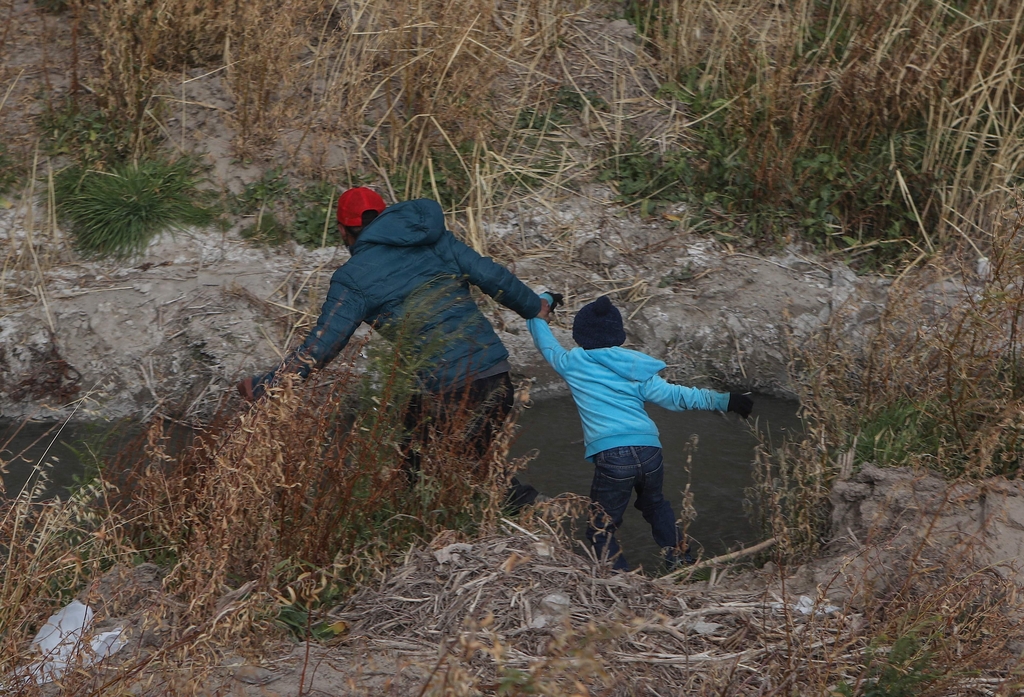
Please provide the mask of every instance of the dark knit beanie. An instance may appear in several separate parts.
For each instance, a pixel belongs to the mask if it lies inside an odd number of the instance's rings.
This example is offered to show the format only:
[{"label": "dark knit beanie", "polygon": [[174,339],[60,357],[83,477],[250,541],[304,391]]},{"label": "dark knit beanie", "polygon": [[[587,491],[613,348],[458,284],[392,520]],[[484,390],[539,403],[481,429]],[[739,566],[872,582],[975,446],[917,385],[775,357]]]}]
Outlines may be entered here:
[{"label": "dark knit beanie", "polygon": [[620,313],[606,296],[601,297],[580,309],[573,322],[573,338],[579,346],[585,349],[593,349],[619,346],[623,344],[626,338]]}]

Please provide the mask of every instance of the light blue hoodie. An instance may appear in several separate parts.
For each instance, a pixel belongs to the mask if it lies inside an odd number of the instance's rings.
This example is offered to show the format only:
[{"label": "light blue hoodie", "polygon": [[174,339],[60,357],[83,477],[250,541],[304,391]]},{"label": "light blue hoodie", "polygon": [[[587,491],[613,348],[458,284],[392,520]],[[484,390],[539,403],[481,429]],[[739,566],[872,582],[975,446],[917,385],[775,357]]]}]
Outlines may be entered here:
[{"label": "light blue hoodie", "polygon": [[615,447],[632,446],[661,446],[657,427],[643,408],[646,401],[674,411],[695,409],[727,411],[730,394],[671,384],[657,374],[667,366],[663,362],[640,352],[619,347],[586,350],[578,347],[566,352],[543,319],[533,318],[527,323],[535,345],[547,361],[568,383],[580,415],[584,431],[585,457],[591,461],[596,453]]}]

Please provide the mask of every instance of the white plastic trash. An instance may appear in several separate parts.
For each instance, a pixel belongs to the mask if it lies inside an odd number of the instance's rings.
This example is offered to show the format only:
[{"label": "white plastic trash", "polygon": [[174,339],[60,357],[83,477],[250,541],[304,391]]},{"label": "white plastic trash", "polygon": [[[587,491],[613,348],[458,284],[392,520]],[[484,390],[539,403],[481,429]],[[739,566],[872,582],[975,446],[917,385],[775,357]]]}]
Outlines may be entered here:
[{"label": "white plastic trash", "polygon": [[[816,606],[814,601],[806,595],[802,595],[795,604],[788,604],[790,609],[804,615],[809,615],[813,614],[818,617],[832,615],[840,611],[840,607],[825,603]],[[784,610],[786,605],[779,602],[771,603],[771,608],[775,610]]]},{"label": "white plastic trash", "polygon": [[41,659],[16,672],[21,682],[33,682],[40,685],[60,679],[71,665],[88,666],[107,658],[122,648],[126,642],[122,637],[124,627],[94,635],[89,635],[94,615],[91,608],[76,599],[49,618],[45,625],[38,631],[32,642],[42,655]]}]

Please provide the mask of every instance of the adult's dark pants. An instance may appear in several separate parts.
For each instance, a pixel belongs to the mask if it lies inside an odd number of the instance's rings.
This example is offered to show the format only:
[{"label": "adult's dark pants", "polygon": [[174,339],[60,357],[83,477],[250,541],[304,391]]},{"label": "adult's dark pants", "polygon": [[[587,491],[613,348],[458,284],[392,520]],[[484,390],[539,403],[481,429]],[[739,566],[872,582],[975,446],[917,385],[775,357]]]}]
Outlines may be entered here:
[{"label": "adult's dark pants", "polygon": [[[412,478],[416,477],[421,465],[420,448],[425,447],[433,434],[450,434],[453,428],[461,429],[467,454],[477,460],[480,468],[487,467],[491,448],[514,405],[514,386],[508,371],[475,380],[458,389],[439,394],[415,395],[410,401],[405,420],[407,431],[412,435],[406,457],[406,466]],[[535,488],[513,477],[506,499],[506,507],[514,512],[533,502],[539,494]]]}]

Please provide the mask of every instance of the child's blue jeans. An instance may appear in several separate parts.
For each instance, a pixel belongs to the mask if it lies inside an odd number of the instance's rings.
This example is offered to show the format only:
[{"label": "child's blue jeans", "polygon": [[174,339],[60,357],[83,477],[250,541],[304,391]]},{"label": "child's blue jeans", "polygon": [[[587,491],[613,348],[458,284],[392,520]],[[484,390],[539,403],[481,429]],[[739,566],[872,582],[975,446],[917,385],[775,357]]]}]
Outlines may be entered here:
[{"label": "child's blue jeans", "polygon": [[667,553],[670,563],[674,561],[676,547],[679,541],[674,514],[670,502],[663,497],[663,461],[661,448],[648,446],[625,446],[601,451],[594,456],[595,471],[591,489],[592,519],[587,534],[599,558],[611,560],[615,569],[628,570],[628,564],[615,537],[615,531],[619,528],[633,491],[638,492],[635,507],[641,511],[646,521],[650,524],[655,542]]}]

